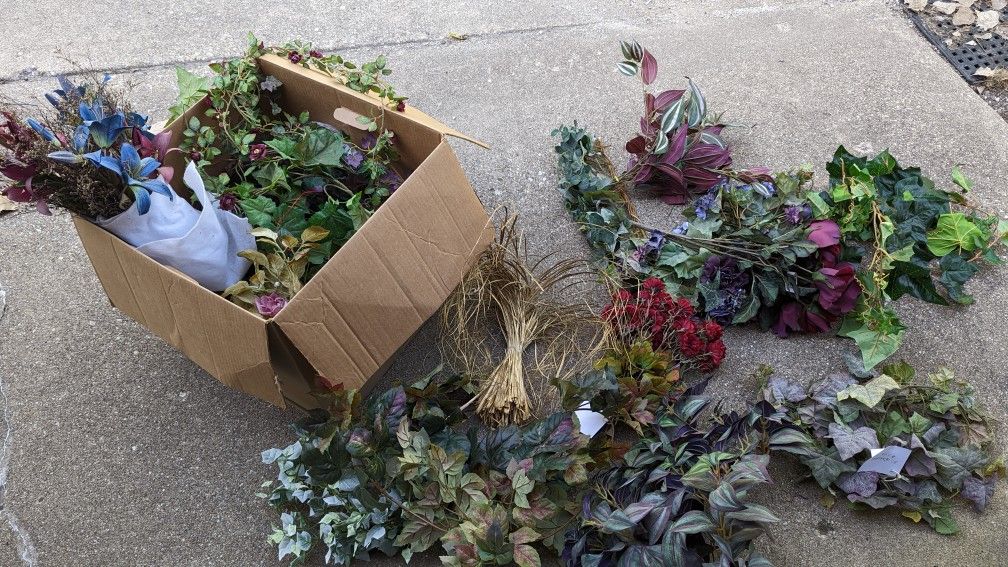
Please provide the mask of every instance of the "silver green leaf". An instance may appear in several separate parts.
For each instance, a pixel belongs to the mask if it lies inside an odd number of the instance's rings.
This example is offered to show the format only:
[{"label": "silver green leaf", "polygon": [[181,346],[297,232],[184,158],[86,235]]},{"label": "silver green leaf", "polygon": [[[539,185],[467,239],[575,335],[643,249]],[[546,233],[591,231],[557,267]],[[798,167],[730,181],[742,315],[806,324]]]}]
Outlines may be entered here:
[{"label": "silver green leaf", "polygon": [[657,133],[652,151],[652,154],[656,155],[660,155],[665,153],[668,149],[669,145],[669,140],[667,136],[664,131],[660,130]]},{"label": "silver green leaf", "polygon": [[704,143],[716,145],[721,148],[725,148],[726,144],[724,140],[719,136],[715,134],[705,131],[700,133],[700,140]]},{"label": "silver green leaf", "polygon": [[669,133],[680,125],[682,121],[686,97],[680,97],[665,110],[660,119],[660,129],[666,133]]},{"label": "silver green leaf", "polygon": [[627,76],[635,76],[638,71],[638,67],[636,63],[629,61],[623,61],[617,65],[617,67],[621,73]]},{"label": "silver green leaf", "polygon": [[697,127],[702,124],[707,112],[705,99],[699,89],[693,81],[688,78],[688,91],[690,95],[690,102],[689,107],[688,120],[690,127]]}]

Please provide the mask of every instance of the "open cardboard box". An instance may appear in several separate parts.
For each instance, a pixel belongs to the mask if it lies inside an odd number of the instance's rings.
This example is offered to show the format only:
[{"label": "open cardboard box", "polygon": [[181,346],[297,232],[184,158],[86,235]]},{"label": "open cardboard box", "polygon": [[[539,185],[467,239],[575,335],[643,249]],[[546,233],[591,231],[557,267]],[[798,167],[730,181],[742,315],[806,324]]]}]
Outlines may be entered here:
[{"label": "open cardboard box", "polygon": [[[82,218],[74,218],[77,231],[111,304],[175,347],[224,384],[282,407],[286,401],[308,409],[316,406],[311,390],[318,375],[351,388],[362,387],[444,302],[469,267],[493,239],[493,226],[444,137],[465,137],[410,106],[403,113],[389,110],[376,98],[346,88],[328,76],[290,63],[282,57],[267,55],[258,59],[261,71],[282,81],[280,106],[293,114],[308,111],[312,120],[333,125],[358,141],[362,135],[357,116],[373,117],[381,128],[394,132],[403,167],[412,172],[404,182],[272,321],[246,311],[175,270],[157,263],[113,235]],[[172,130],[172,147],[178,146],[189,117],[204,113],[208,103],[204,100],[165,128]],[[175,151],[166,162],[180,173],[186,164]],[[175,189],[184,195],[180,174],[174,177]]]}]

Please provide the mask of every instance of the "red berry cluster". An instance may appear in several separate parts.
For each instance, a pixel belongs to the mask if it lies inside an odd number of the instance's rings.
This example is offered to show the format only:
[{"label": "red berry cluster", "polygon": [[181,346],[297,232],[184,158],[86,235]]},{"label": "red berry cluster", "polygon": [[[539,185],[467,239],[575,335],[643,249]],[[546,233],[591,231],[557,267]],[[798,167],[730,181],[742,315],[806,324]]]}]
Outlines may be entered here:
[{"label": "red berry cluster", "polygon": [[640,338],[648,339],[655,350],[675,350],[681,364],[695,367],[704,372],[711,372],[720,365],[725,355],[725,348],[722,338],[722,326],[711,320],[702,320],[697,317],[690,302],[684,298],[675,298],[668,293],[662,280],[653,276],[645,280],[635,294],[626,289],[621,289],[613,295],[612,303],[603,310],[602,316],[629,344]]}]

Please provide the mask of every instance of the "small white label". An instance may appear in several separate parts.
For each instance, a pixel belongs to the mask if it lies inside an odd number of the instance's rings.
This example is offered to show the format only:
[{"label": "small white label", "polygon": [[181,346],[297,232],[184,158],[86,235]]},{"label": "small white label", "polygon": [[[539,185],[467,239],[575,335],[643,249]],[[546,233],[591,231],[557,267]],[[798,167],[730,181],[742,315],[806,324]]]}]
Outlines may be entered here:
[{"label": "small white label", "polygon": [[590,410],[590,403],[585,400],[574,413],[576,415],[580,425],[580,431],[584,434],[593,437],[607,423],[607,419],[600,413]]},{"label": "small white label", "polygon": [[882,449],[871,449],[871,458],[864,462],[858,470],[858,472],[876,472],[888,476],[897,476],[901,471],[912,450],[903,447],[895,446],[888,446]]}]

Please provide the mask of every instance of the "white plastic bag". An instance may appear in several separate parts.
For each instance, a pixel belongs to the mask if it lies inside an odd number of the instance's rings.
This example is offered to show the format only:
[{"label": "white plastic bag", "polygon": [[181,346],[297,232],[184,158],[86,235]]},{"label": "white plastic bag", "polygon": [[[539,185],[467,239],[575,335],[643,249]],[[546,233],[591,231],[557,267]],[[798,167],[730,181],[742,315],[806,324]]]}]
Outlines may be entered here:
[{"label": "white plastic bag", "polygon": [[152,192],[150,209],[145,215],[139,215],[135,204],[121,214],[105,220],[99,219],[96,224],[121,238],[161,264],[174,268],[191,277],[206,288],[216,292],[222,291],[240,280],[250,268],[250,261],[237,255],[242,250],[255,249],[256,245],[248,220],[218,208],[207,191],[195,165],[190,163],[184,173],[183,181],[194,193],[202,206],[202,211],[198,211],[176,194],[173,199]]}]

